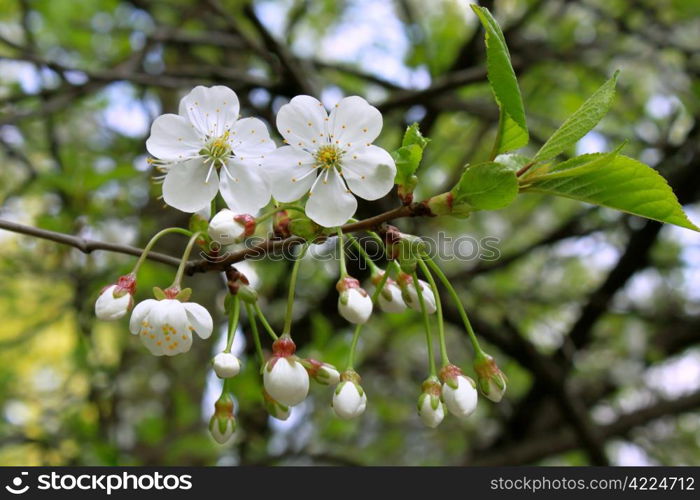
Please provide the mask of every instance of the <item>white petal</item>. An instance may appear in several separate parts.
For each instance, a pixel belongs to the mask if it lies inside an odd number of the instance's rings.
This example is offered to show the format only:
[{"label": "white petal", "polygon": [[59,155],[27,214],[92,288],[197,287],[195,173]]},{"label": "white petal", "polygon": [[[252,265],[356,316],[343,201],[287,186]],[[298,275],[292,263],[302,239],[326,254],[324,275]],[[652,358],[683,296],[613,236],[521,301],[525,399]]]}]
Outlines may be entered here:
[{"label": "white petal", "polygon": [[[351,288],[339,296],[338,307],[341,316],[351,323],[356,324],[363,324],[367,322],[371,315],[373,308],[371,297],[367,294],[363,294],[358,288]],[[344,295],[346,300],[344,301]]]},{"label": "white petal", "polygon": [[173,165],[169,169],[163,184],[163,200],[169,205],[181,211],[191,213],[201,209],[208,205],[215,196],[219,188],[219,181],[216,171],[212,170],[199,159],[195,159]]},{"label": "white petal", "polygon": [[189,122],[186,118],[173,114],[165,114],[155,119],[151,127],[151,133],[146,142],[146,148],[151,155],[162,160],[173,161],[183,160],[197,155],[202,148],[204,143],[202,136],[198,132]]},{"label": "white petal", "polygon": [[131,316],[129,326],[130,332],[133,334],[138,334],[142,328],[142,324],[144,320],[150,312],[153,306],[159,302],[154,299],[147,299],[137,304],[133,310]]},{"label": "white petal", "polygon": [[114,291],[117,285],[111,285],[102,292],[97,299],[95,305],[95,313],[98,318],[102,320],[111,321],[119,319],[126,315],[131,305],[132,298],[130,294],[126,293],[120,297],[114,297]]},{"label": "white petal", "polygon": [[244,162],[234,159],[228,161],[221,171],[220,191],[226,203],[231,210],[239,214],[255,214],[269,202],[271,195],[267,180],[263,177],[261,166],[251,161]]},{"label": "white petal", "polygon": [[245,118],[237,121],[233,127],[230,138],[232,149],[236,157],[242,159],[255,158],[259,158],[272,151],[276,148],[274,141],[270,137],[269,132],[265,124],[262,120],[255,118]]},{"label": "white petal", "polygon": [[203,339],[209,338],[212,332],[213,326],[213,321],[209,312],[202,306],[196,303],[187,302],[183,304],[190,325],[199,336]]},{"label": "white petal", "polygon": [[306,206],[306,213],[309,218],[324,227],[332,227],[342,225],[353,216],[357,208],[357,202],[354,196],[349,192],[340,176],[334,168],[319,174],[319,178],[309,196]]},{"label": "white petal", "polygon": [[302,150],[288,146],[284,146],[265,156],[262,169],[268,179],[273,198],[281,202],[290,202],[298,200],[308,192],[316,178],[316,174],[312,173],[314,161],[312,155]]},{"label": "white petal", "polygon": [[211,87],[197,86],[180,101],[179,114],[187,117],[192,124],[201,134],[211,137],[220,137],[225,131],[232,128],[239,115],[240,107],[238,98],[234,91],[224,86],[215,86]]},{"label": "white petal", "polygon": [[343,99],[335,106],[330,115],[330,131],[332,135],[331,142],[345,149],[355,147],[361,144],[368,145],[374,141],[381,131],[383,122],[381,113],[364,99],[358,96],[351,96]]},{"label": "white petal", "polygon": [[457,389],[453,389],[446,384],[443,384],[442,393],[444,401],[449,411],[458,418],[465,418],[471,415],[476,410],[478,399],[478,394],[476,390],[469,380],[463,376],[457,376],[458,385]]},{"label": "white petal", "polygon": [[428,428],[435,428],[443,421],[445,414],[444,407],[442,402],[438,403],[437,409],[433,409],[432,404],[432,399],[429,395],[425,397],[424,396],[422,404],[419,410],[419,414],[422,421]]},{"label": "white petal", "polygon": [[354,382],[346,381],[341,383],[340,390],[336,389],[333,396],[332,405],[334,411],[338,417],[348,420],[356,417],[362,414],[365,410],[367,401],[365,392],[361,396]]},{"label": "white petal", "polygon": [[318,100],[310,96],[302,95],[293,98],[289,103],[282,106],[277,114],[276,123],[279,131],[289,145],[313,151],[320,145],[328,142],[326,130],[326,124],[328,117],[326,110]]},{"label": "white petal", "polygon": [[[382,310],[387,313],[402,313],[406,308],[406,304],[403,299],[401,290],[396,283],[390,283],[385,285],[382,291],[379,295],[378,302]],[[385,294],[389,295],[389,299],[386,298]]]},{"label": "white petal", "polygon": [[300,363],[284,358],[279,358],[271,371],[265,368],[263,374],[263,380],[265,389],[272,398],[280,403],[289,406],[294,406],[301,403],[307,396],[309,388],[309,378],[305,368]]},{"label": "white petal", "polygon": [[369,146],[356,149],[345,154],[342,161],[342,169],[349,188],[355,194],[366,200],[376,200],[386,195],[393,188],[396,171],[395,162],[389,153],[383,149],[376,146]]}]

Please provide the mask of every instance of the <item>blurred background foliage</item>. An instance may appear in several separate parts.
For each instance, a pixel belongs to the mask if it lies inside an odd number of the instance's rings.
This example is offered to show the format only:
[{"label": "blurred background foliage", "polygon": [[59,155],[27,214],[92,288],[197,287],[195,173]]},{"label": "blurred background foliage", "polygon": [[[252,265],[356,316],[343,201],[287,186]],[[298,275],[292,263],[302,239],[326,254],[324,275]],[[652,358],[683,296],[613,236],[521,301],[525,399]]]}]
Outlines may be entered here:
[{"label": "blurred background foliage", "polygon": [[[0,231],[0,465],[84,465],[341,464],[378,465],[545,464],[699,464],[700,453],[700,238],[692,232],[561,199],[526,195],[504,211],[474,214],[470,219],[412,219],[397,222],[403,230],[435,238],[443,231],[443,264],[473,316],[478,333],[510,379],[508,396],[497,406],[482,398],[477,413],[465,423],[448,417],[436,431],[423,428],[414,407],[427,366],[419,316],[375,314],[362,336],[360,372],[371,403],[364,417],[347,423],[331,416],[331,389],[313,386],[311,396],[286,423],[270,420],[261,406],[258,370],[251,343],[238,342],[246,368],[235,381],[239,429],[234,443],[219,447],[205,428],[220,387],[208,364],[222,338],[195,342],[190,353],[170,359],[152,357],[128,331],[126,320],[106,324],[95,320],[92,306],[100,288],[131,268],[134,258],[106,252],[84,253],[47,241]],[[143,246],[151,234],[167,225],[186,225],[187,215],[163,207],[147,166],[144,144],[153,117],[176,110],[179,98],[196,84],[225,84],[238,92],[245,116],[259,115],[271,123],[278,107],[300,92],[318,96],[329,106],[346,94],[362,94],[384,113],[383,147],[396,148],[405,125],[417,120],[430,138],[416,199],[449,189],[466,163],[487,159],[498,115],[485,79],[483,37],[466,0],[255,0],[0,0],[0,218],[99,240]],[[627,140],[625,152],[657,168],[671,183],[695,222],[700,221],[700,2],[693,0],[484,0],[502,24],[522,90],[532,137],[530,153],[616,69],[622,69],[617,100],[609,115],[569,153],[609,150]],[[352,331],[337,313],[334,262],[304,262],[293,331],[302,353],[342,365]],[[272,322],[281,325],[289,263],[257,262],[241,267],[256,282]],[[205,305],[223,327],[224,280],[216,274],[189,277],[196,301]],[[467,340],[454,309],[447,305],[448,338],[454,363],[470,368]],[[500,257],[494,261],[483,248],[462,247],[463,259],[453,257],[444,237],[497,237]],[[168,286],[174,269],[148,262],[139,278],[138,299],[146,298],[152,286]],[[359,216],[368,216],[398,204],[395,196],[360,207]],[[157,249],[178,256],[185,242],[171,235]]]}]

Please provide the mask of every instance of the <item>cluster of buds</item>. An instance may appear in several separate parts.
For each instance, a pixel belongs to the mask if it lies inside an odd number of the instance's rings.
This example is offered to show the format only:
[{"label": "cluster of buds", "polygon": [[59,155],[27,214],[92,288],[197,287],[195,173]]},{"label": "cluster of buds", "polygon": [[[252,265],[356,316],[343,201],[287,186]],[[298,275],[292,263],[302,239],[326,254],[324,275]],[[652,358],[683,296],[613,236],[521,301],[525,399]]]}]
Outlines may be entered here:
[{"label": "cluster of buds", "polygon": [[337,282],[336,287],[339,293],[338,305],[338,309],[341,316],[351,323],[356,324],[363,324],[367,322],[370,317],[373,310],[373,303],[367,291],[361,287],[358,280],[348,276],[344,276]]},{"label": "cluster of buds", "polygon": [[136,276],[131,273],[119,278],[116,283],[107,286],[103,288],[95,304],[95,314],[100,320],[111,321],[118,320],[126,315],[133,305],[136,285]]},{"label": "cluster of buds", "polygon": [[230,245],[240,241],[254,234],[256,226],[256,220],[251,214],[237,214],[228,209],[223,209],[216,214],[209,222],[208,229],[208,234],[212,240],[222,245]]}]

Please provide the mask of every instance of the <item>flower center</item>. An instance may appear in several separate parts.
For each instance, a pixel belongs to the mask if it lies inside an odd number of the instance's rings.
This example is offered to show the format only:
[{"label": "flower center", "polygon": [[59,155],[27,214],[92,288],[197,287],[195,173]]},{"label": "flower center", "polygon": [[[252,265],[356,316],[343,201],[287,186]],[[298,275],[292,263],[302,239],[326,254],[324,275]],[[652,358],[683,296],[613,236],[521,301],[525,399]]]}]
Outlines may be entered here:
[{"label": "flower center", "polygon": [[208,140],[204,147],[199,153],[215,163],[219,163],[223,164],[224,160],[232,155],[232,149],[228,141],[230,133],[227,129],[221,137],[212,138]]},{"label": "flower center", "polygon": [[343,151],[334,145],[326,145],[319,147],[314,156],[315,162],[315,166],[318,168],[323,168],[328,169],[335,168],[341,171],[341,161],[344,151]]}]

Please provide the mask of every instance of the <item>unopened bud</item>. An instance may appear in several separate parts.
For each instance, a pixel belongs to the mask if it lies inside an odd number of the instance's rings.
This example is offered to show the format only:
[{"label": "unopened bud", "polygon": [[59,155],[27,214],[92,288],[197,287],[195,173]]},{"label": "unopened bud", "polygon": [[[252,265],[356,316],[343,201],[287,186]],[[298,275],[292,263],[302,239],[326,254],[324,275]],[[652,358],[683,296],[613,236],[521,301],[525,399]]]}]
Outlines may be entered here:
[{"label": "unopened bud", "polygon": [[472,210],[468,204],[455,202],[455,195],[451,192],[447,192],[434,196],[423,202],[431,215],[452,215],[458,217],[467,217],[471,214]]},{"label": "unopened bud", "polygon": [[300,360],[310,377],[317,382],[323,385],[335,385],[339,383],[340,375],[337,369],[333,365],[310,358]]},{"label": "unopened bud", "polygon": [[418,412],[422,421],[427,427],[434,428],[438,426],[444,418],[445,414],[444,404],[441,400],[441,385],[437,377],[432,376],[422,384],[422,392],[418,400]]},{"label": "unopened bud", "polygon": [[274,399],[263,389],[263,403],[266,410],[270,415],[275,418],[283,421],[288,419],[291,413],[291,408],[279,402]]},{"label": "unopened bud", "polygon": [[477,377],[478,386],[483,395],[492,401],[497,403],[500,402],[506,390],[507,382],[507,377],[500,369],[492,356],[484,353],[479,353],[476,358],[473,366]]},{"label": "unopened bud", "polygon": [[[398,278],[397,283],[401,289],[402,293],[402,297],[405,302],[410,308],[420,312],[422,311],[417,289],[412,276],[405,273],[401,273]],[[436,299],[431,286],[426,282],[419,279],[418,284],[426,311],[429,315],[435,313],[437,309],[436,304]]]},{"label": "unopened bud", "polygon": [[232,397],[229,393],[225,393],[215,402],[215,411],[209,422],[209,431],[213,438],[220,444],[226,443],[234,433],[236,428],[236,422],[233,413],[234,405]]},{"label": "unopened bud", "polygon": [[356,324],[362,324],[366,323],[371,315],[373,308],[372,300],[368,293],[361,287],[357,279],[349,277],[344,277],[339,280],[336,286],[337,290],[340,292],[338,302],[338,309],[341,316],[351,323]]},{"label": "unopened bud", "polygon": [[214,216],[209,223],[208,233],[212,240],[224,245],[230,245],[254,233],[256,224],[254,217],[248,214],[236,214],[228,209],[223,209]]},{"label": "unopened bud", "polygon": [[471,415],[476,409],[478,400],[478,394],[475,387],[476,385],[472,379],[463,374],[460,368],[454,365],[447,365],[440,372],[440,378],[442,382],[442,398],[450,413],[459,418],[465,418]]},{"label": "unopened bud", "polygon": [[120,277],[115,284],[109,285],[102,290],[95,304],[95,314],[99,319],[109,321],[120,319],[126,314],[133,305],[133,296],[135,292],[136,282],[136,277],[132,274],[128,274]]},{"label": "unopened bud", "polygon": [[213,362],[213,367],[215,372],[218,377],[223,379],[235,377],[240,371],[240,362],[237,357],[229,352],[221,352],[214,357]]},{"label": "unopened bud", "polygon": [[355,372],[350,370],[342,373],[340,377],[341,381],[335,389],[332,402],[332,406],[333,410],[338,417],[347,420],[358,417],[365,411],[367,403],[367,397],[365,392],[360,385],[360,376]]},{"label": "unopened bud", "polygon": [[263,380],[265,389],[272,398],[281,403],[288,406],[294,406],[301,403],[307,396],[309,388],[309,377],[304,367],[294,354],[296,347],[291,338],[283,335],[273,343],[273,357],[269,359],[263,370]]}]

